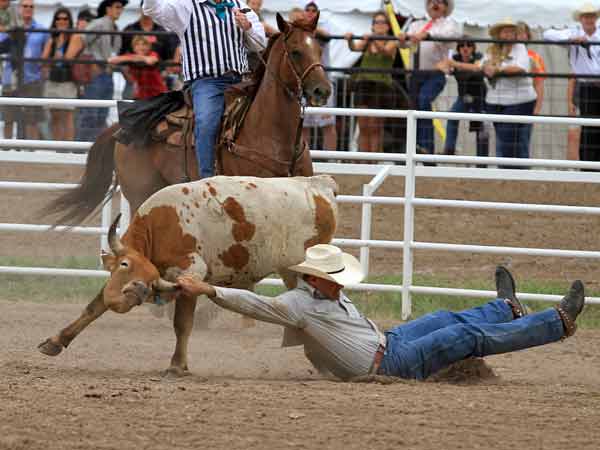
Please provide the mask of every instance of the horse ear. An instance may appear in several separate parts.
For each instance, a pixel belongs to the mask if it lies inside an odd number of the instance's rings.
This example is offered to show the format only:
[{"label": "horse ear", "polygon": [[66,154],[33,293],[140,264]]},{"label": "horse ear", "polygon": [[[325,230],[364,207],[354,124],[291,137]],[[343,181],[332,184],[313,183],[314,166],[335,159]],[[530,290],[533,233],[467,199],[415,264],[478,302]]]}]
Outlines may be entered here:
[{"label": "horse ear", "polygon": [[283,33],[287,33],[289,29],[289,23],[282,17],[280,13],[277,13],[276,16],[277,23],[279,31]]},{"label": "horse ear", "polygon": [[320,15],[320,11],[317,11],[317,12],[314,18],[313,19],[312,23],[310,25],[311,30],[314,31],[317,27],[317,26],[319,19]]}]

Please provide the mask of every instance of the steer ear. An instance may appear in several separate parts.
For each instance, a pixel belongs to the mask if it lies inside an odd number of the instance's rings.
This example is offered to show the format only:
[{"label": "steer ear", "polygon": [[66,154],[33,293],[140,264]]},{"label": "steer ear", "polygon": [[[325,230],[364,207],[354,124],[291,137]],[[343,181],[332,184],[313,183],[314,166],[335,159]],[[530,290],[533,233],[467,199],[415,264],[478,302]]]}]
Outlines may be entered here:
[{"label": "steer ear", "polygon": [[116,265],[117,259],[113,254],[102,251],[101,256],[102,261],[104,269],[110,272],[114,270]]}]

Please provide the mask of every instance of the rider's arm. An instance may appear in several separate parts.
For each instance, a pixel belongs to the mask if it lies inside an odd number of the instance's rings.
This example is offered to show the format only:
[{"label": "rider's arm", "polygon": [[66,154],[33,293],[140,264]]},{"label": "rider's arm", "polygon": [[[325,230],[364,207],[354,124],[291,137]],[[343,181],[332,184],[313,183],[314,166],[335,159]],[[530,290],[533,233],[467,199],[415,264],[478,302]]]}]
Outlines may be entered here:
[{"label": "rider's arm", "polygon": [[[267,40],[264,27],[258,16],[254,11],[251,10],[245,14],[251,26],[248,30],[244,31],[245,43],[248,49],[255,52],[262,52],[267,47]],[[248,7],[243,1],[240,4],[242,10]]]},{"label": "rider's arm", "polygon": [[175,32],[179,35],[183,34],[187,28],[192,10],[193,6],[191,0],[144,0],[142,7],[144,14],[150,17],[157,23],[169,31]]}]

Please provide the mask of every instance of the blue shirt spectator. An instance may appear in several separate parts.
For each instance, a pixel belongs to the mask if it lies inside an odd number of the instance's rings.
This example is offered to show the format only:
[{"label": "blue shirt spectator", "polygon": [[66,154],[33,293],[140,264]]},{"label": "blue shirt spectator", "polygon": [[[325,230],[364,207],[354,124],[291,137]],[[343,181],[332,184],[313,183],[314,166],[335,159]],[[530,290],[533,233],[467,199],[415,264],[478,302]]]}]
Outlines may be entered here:
[{"label": "blue shirt spectator", "polygon": [[[46,42],[49,36],[45,33],[35,32],[37,33],[26,33],[26,41],[24,51],[24,58],[41,58],[42,53]],[[41,67],[41,63],[33,62],[25,62],[24,69],[24,83],[27,84],[42,80]],[[2,82],[3,86],[12,86],[13,89],[17,87],[12,85],[12,75],[13,69],[10,61],[8,61],[4,70]],[[34,20],[32,20],[30,27],[24,27],[27,29],[41,29],[46,28]],[[6,33],[2,33],[6,37]]]}]

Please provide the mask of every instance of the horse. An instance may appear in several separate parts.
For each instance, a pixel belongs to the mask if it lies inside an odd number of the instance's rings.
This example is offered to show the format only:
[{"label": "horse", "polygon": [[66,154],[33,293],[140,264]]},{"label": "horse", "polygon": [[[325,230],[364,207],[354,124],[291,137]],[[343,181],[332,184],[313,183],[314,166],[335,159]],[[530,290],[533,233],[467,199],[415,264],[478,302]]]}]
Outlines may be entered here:
[{"label": "horse", "polygon": [[[277,13],[278,32],[271,36],[263,57],[264,65],[257,70],[255,79],[260,80],[255,96],[236,137],[234,151],[223,150],[217,157],[218,174],[262,177],[309,176],[313,174],[310,156],[306,145],[300,140],[302,128],[302,96],[311,106],[325,105],[332,89],[321,62],[321,48],[314,35],[319,16],[311,21],[301,19],[290,23]],[[132,144],[127,145],[117,142],[114,136],[121,126],[117,123],[103,131],[90,148],[85,169],[78,187],[63,194],[44,209],[43,215],[63,213],[56,223],[80,224],[93,214],[97,207],[110,199],[119,185],[124,196],[129,202],[132,217],[143,202],[152,194],[169,185],[198,179],[195,151],[170,150],[164,142],[151,142],[143,148]],[[189,168],[190,174],[183,168]]]}]

